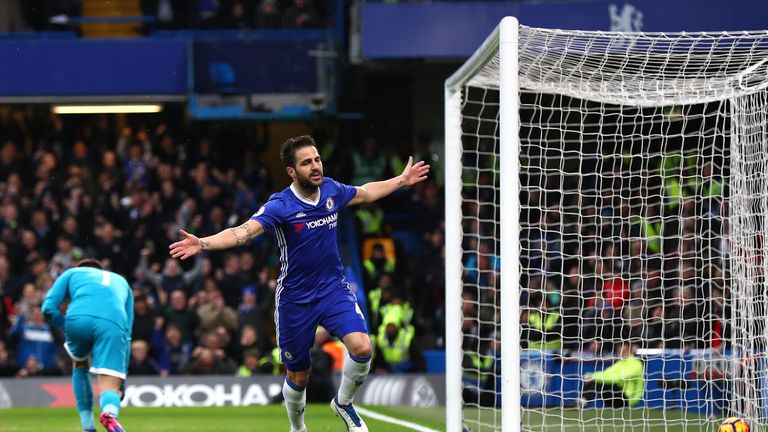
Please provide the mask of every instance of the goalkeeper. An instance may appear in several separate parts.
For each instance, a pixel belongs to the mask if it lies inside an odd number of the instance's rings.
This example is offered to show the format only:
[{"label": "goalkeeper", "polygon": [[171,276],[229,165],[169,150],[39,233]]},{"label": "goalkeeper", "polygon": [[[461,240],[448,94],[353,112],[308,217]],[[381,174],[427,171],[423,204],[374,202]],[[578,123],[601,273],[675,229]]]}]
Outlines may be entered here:
[{"label": "goalkeeper", "polygon": [[619,346],[619,355],[621,359],[609,367],[601,371],[585,375],[581,401],[583,405],[593,400],[599,395],[603,400],[606,406],[614,408],[622,408],[628,406],[635,406],[642,399],[644,387],[644,366],[642,361],[633,355],[631,345],[626,342]]},{"label": "goalkeeper", "polygon": [[[134,316],[132,291],[127,281],[120,275],[104,270],[100,262],[94,259],[87,259],[80,262],[78,267],[69,269],[59,276],[45,298],[42,307],[43,314],[47,321],[64,332],[66,336],[65,347],[73,362],[72,383],[83,431],[95,432],[93,417],[93,394],[89,371],[98,375],[101,413],[100,421],[108,432],[125,432],[117,421],[130,352],[130,339]],[[59,309],[65,299],[69,299],[66,316],[62,315]],[[92,354],[92,363],[88,360]]]}]

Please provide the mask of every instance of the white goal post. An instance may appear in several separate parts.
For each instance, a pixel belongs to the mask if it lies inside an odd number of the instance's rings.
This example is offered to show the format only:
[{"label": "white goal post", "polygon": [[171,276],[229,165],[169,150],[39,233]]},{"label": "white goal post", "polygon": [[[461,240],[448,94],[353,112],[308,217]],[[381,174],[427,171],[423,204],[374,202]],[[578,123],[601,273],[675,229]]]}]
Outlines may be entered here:
[{"label": "white goal post", "polygon": [[713,429],[726,415],[743,417],[755,431],[768,431],[768,115],[768,32],[668,33],[597,32],[530,28],[508,16],[458,71],[445,82],[446,377],[447,431],[540,431],[557,430],[688,431]]}]

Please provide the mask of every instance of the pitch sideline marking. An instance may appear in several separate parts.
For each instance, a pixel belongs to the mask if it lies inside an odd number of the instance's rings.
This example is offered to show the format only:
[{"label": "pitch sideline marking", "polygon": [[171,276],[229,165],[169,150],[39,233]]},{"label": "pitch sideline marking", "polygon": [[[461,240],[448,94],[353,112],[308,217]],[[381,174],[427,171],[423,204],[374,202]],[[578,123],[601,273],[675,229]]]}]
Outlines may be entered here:
[{"label": "pitch sideline marking", "polygon": [[356,411],[361,414],[374,419],[385,422],[408,428],[420,432],[440,432],[437,430],[433,429],[414,423],[402,420],[382,414],[360,407],[355,407]]}]

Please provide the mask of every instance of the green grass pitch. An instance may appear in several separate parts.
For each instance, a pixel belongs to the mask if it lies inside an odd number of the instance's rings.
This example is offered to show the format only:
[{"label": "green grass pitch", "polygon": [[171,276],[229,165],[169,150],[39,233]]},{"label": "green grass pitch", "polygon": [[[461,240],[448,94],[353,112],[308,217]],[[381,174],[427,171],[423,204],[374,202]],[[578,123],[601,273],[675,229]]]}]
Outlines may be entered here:
[{"label": "green grass pitch", "polygon": [[[714,432],[722,419],[674,411],[631,409],[618,410],[602,409],[550,409],[545,410],[527,410],[523,412],[524,431],[629,432]],[[263,431],[290,431],[284,409],[280,404],[271,406],[188,408],[126,408],[122,410],[120,420],[128,432],[147,431],[159,432],[220,431],[246,432]],[[13,408],[0,411],[0,432],[36,432],[41,431],[80,432],[78,416],[74,408]],[[368,407],[371,411],[439,431],[445,431],[445,408],[383,407]],[[334,415],[326,404],[311,404],[307,409],[306,420],[309,432],[344,431],[344,425]],[[492,426],[500,423],[500,412],[486,409],[479,410],[465,409],[466,425],[474,432],[489,432],[497,430]],[[404,432],[413,430],[363,416],[372,432]]]},{"label": "green grass pitch", "polygon": [[[127,432],[183,432],[202,431],[262,432],[281,431],[288,432],[290,429],[283,405],[270,405],[268,406],[177,408],[125,408],[121,411],[120,420]],[[73,432],[81,431],[79,417],[74,408],[12,408],[7,410],[0,409],[0,432],[38,432],[42,431]],[[311,404],[306,410],[306,422],[309,432],[330,432],[345,431],[343,424],[332,412],[327,404]],[[434,410],[422,417],[399,413],[399,409],[373,407],[373,411],[434,429],[444,430],[444,419],[434,414]],[[413,430],[403,427],[367,418],[363,416],[371,431],[404,432]],[[96,429],[104,431],[99,424]]]}]

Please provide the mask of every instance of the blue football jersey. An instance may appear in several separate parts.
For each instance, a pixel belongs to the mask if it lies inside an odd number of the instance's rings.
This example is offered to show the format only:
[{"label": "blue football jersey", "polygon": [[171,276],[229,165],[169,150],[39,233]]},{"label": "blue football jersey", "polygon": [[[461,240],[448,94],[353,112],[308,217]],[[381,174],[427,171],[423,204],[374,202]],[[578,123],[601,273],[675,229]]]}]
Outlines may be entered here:
[{"label": "blue football jersey", "polygon": [[115,273],[104,270],[88,267],[76,267],[67,270],[58,277],[49,291],[42,305],[42,312],[58,327],[62,328],[63,318],[58,309],[64,300],[68,298],[67,316],[76,316],[81,315],[97,317],[111,321],[130,334],[133,324],[134,315],[133,306],[133,296],[131,288],[127,281],[121,276]]},{"label": "blue football jersey", "polygon": [[272,195],[269,199],[251,218],[261,223],[265,230],[270,230],[274,232],[280,256],[281,271],[277,283],[276,302],[307,303],[320,299],[331,290],[345,285],[344,270],[337,244],[337,223],[340,209],[350,202],[356,195],[356,188],[325,177],[316,202],[311,201],[299,194],[292,185],[280,192]]}]

